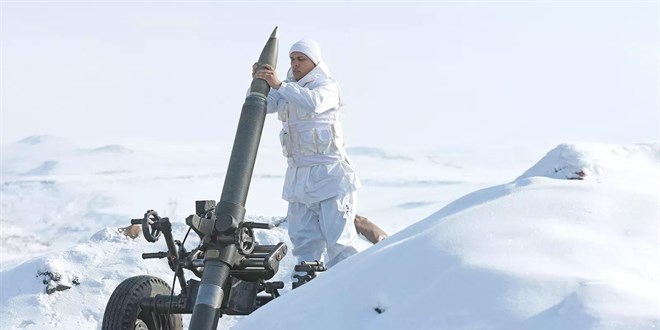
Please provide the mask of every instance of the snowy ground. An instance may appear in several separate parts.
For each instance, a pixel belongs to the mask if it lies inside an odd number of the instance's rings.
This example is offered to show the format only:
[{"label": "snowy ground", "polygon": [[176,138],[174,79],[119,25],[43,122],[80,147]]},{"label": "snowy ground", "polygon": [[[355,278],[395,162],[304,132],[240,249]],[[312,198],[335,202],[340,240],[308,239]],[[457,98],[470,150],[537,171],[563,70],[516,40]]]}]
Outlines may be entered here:
[{"label": "snowy ground", "polygon": [[[359,195],[359,212],[394,235],[352,257],[300,289],[289,292],[248,317],[223,317],[218,327],[298,329],[314,323],[321,329],[416,329],[659,329],[658,313],[660,290],[659,210],[660,154],[658,143],[627,146],[592,144],[565,144],[553,149],[488,147],[481,150],[438,148],[433,150],[354,148],[349,151],[365,185]],[[185,236],[183,218],[194,211],[194,200],[219,198],[229,151],[198,146],[148,150],[116,145],[87,149],[60,137],[34,136],[2,147],[0,279],[0,318],[7,329],[99,329],[106,301],[118,283],[132,275],[149,274],[171,281],[173,276],[163,260],[141,260],[140,253],[164,250],[164,243],[150,244],[142,239],[130,240],[115,231],[150,208],[175,220],[175,239]],[[260,150],[247,205],[249,220],[271,222],[285,216],[286,204],[279,198],[285,165],[278,150]],[[259,232],[258,240],[265,243],[288,242],[286,224],[269,232]],[[293,261],[286,257],[276,278],[289,283]],[[46,290],[61,285],[71,286],[68,290],[46,295]],[[196,244],[193,237],[186,246]]]}]

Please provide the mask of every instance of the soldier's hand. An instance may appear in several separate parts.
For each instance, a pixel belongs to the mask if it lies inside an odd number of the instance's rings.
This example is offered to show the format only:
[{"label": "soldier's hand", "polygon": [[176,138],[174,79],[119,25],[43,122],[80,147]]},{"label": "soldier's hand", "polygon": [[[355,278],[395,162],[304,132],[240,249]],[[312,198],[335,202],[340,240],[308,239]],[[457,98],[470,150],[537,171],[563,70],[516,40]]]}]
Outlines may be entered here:
[{"label": "soldier's hand", "polygon": [[255,76],[256,70],[258,66],[258,64],[259,63],[255,62],[252,67],[252,77],[254,80]]},{"label": "soldier's hand", "polygon": [[272,88],[277,89],[282,85],[281,81],[279,80],[275,71],[270,65],[264,64],[261,69],[257,70],[254,75],[254,78],[264,79]]}]

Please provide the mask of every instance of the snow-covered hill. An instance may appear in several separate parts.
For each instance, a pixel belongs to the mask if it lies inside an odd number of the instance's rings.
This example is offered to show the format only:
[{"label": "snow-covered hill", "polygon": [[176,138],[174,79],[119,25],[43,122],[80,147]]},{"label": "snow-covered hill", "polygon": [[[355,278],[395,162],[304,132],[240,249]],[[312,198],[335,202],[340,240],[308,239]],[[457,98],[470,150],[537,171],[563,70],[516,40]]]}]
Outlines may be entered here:
[{"label": "snow-covered hill", "polygon": [[[299,289],[289,292],[248,317],[222,317],[219,328],[253,329],[258,328],[299,329],[314,324],[316,329],[407,329],[643,329],[660,327],[658,316],[660,289],[660,252],[658,247],[660,148],[658,144],[625,146],[594,144],[567,144],[558,146],[530,168],[535,151],[513,152],[440,149],[430,152],[357,148],[351,154],[364,182],[359,211],[395,235],[340,264]],[[141,239],[131,240],[116,231],[150,207],[174,219],[181,219],[191,212],[194,199],[211,199],[220,193],[227,157],[193,148],[169,153],[143,151],[119,146],[83,149],[55,137],[33,137],[2,148],[2,244],[0,266],[0,319],[8,329],[99,329],[105,304],[115,287],[124,279],[137,274],[153,274],[171,283],[173,275],[163,260],[141,260],[140,253],[164,250],[164,243],[151,244]],[[279,200],[284,164],[277,151],[263,150],[259,156],[247,206],[250,221],[273,222],[284,214],[285,204]],[[258,231],[258,240],[265,243],[288,242],[285,223],[273,231]],[[292,260],[286,257],[276,278],[290,284]],[[183,238],[187,227],[175,221],[175,238]],[[49,161],[54,162],[48,171],[30,171]],[[185,245],[194,246],[196,238],[191,238]],[[36,146],[45,152],[30,153]]]},{"label": "snow-covered hill", "polygon": [[658,243],[660,170],[658,144],[623,147],[607,145],[560,145],[519,178],[510,183],[480,190],[458,199],[427,218],[410,226],[378,245],[338,265],[301,290],[297,290],[259,310],[237,325],[236,329],[301,329],[312,323],[322,329],[655,329],[660,326],[658,315],[660,287],[660,253]]}]

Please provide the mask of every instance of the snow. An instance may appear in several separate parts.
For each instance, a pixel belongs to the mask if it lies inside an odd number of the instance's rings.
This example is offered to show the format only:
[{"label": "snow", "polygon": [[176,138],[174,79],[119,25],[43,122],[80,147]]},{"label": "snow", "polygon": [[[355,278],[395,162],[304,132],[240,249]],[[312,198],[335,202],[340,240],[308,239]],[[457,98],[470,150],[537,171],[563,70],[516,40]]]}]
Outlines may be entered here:
[{"label": "snow", "polygon": [[[298,329],[313,326],[318,329],[402,329],[659,329],[660,283],[660,144],[652,143],[629,145],[577,143],[560,145],[543,155],[537,148],[490,147],[475,151],[457,148],[407,149],[364,147],[351,149],[351,156],[365,186],[359,192],[359,212],[385,229],[392,236],[373,246],[363,241],[363,250],[297,290],[289,290],[294,261],[287,255],[274,279],[286,282],[285,294],[247,317],[222,316],[219,329]],[[0,297],[0,318],[7,329],[99,329],[105,305],[114,288],[123,280],[134,275],[154,275],[172,284],[173,275],[164,260],[141,260],[141,253],[165,250],[165,243],[126,238],[116,230],[151,208],[172,219],[175,239],[183,239],[187,229],[182,219],[192,212],[195,200],[218,198],[229,154],[224,150],[205,150],[197,146],[145,150],[120,144],[85,148],[59,137],[36,136],[2,146]],[[285,163],[277,149],[260,149],[247,206],[249,221],[280,223],[287,205],[279,199]],[[267,245],[282,241],[290,246],[285,222],[270,231],[257,231],[257,240]],[[199,241],[191,234],[185,246],[191,248]]]},{"label": "snow", "polygon": [[[324,329],[351,328],[369,329],[434,328],[461,329],[635,329],[658,328],[658,309],[660,286],[658,235],[658,185],[660,178],[658,163],[659,145],[620,146],[598,145],[560,145],[519,178],[510,183],[480,190],[460,198],[428,217],[399,232],[382,243],[340,264],[302,290],[295,292],[259,310],[238,325],[237,329],[268,327],[275,329],[296,329],[314,322]],[[586,172],[585,181],[556,180],[559,171]],[[287,315],[274,325],[269,323],[278,315]]]}]

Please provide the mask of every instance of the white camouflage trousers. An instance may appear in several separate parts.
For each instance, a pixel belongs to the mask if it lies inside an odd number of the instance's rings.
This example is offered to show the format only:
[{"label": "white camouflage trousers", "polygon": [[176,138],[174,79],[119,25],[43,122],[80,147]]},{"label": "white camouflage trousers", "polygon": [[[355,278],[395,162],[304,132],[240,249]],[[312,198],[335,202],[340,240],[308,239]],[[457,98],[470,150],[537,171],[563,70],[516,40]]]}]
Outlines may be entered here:
[{"label": "white camouflage trousers", "polygon": [[287,219],[289,223],[288,232],[293,245],[292,253],[298,260],[298,264],[302,261],[310,262],[321,259],[323,252],[327,249],[328,260],[324,263],[328,268],[358,252],[356,243],[358,238],[354,223],[356,212],[356,193],[352,192],[345,195],[341,195],[318,202],[309,204],[290,202],[288,208]]}]

